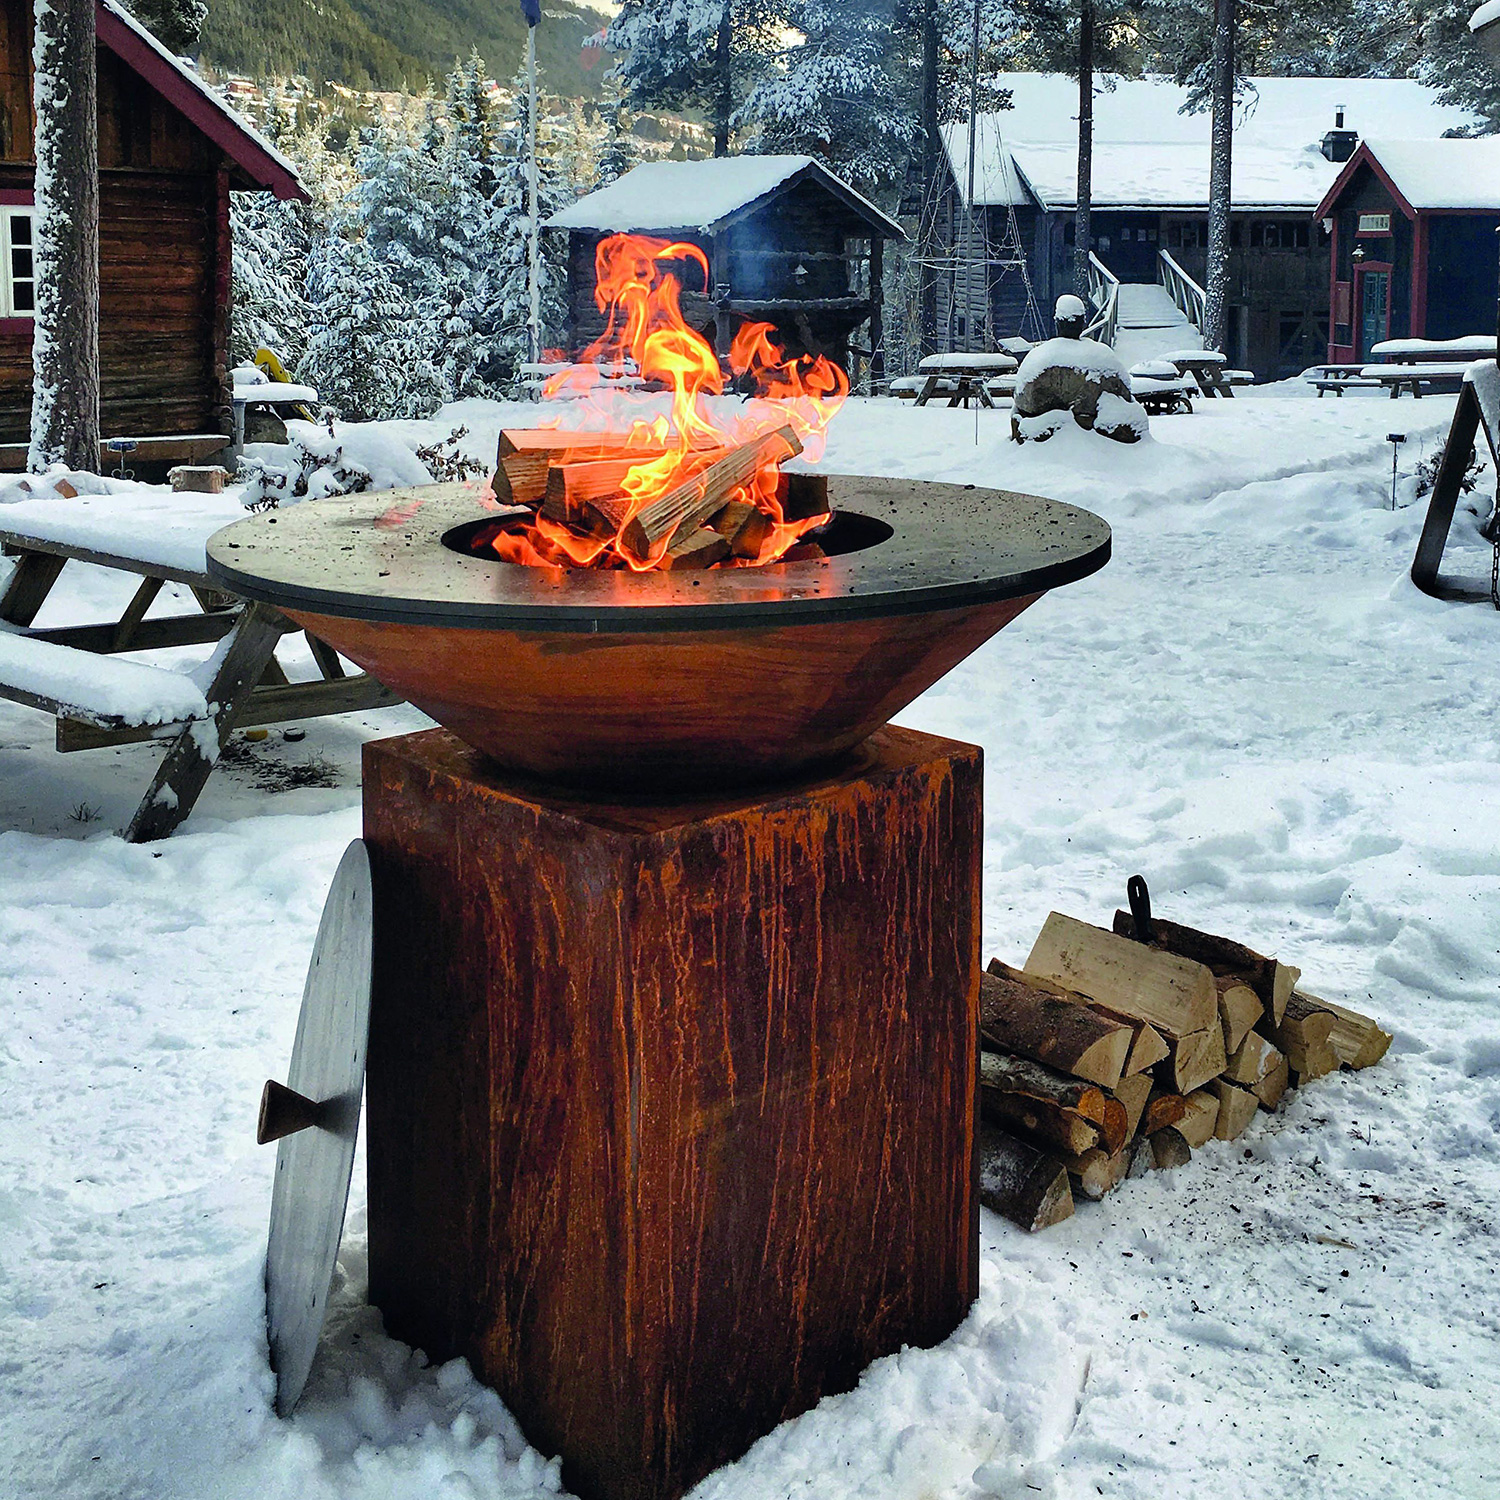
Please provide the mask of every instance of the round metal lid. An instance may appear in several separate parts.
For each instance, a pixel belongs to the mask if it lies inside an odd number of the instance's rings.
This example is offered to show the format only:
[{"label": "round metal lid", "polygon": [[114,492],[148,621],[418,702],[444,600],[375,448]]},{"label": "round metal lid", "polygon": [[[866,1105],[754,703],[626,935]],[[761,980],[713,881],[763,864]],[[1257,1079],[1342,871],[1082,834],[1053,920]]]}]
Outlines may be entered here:
[{"label": "round metal lid", "polygon": [[238,594],[292,610],[368,620],[455,627],[603,632],[729,628],[949,609],[1032,594],[1085,577],[1107,563],[1111,529],[1100,517],[1080,508],[1013,492],[899,479],[829,476],[832,508],[870,517],[892,528],[888,540],[822,561],[739,568],[640,573],[527,567],[458,553],[442,542],[450,531],[491,514],[479,486],[442,485],[311,502],[237,521],[208,541],[209,574]]},{"label": "round metal lid", "polygon": [[340,860],[323,912],[308,974],[286,1087],[268,1083],[262,1102],[260,1140],[279,1139],[266,1266],[267,1322],[272,1367],[277,1375],[276,1411],[285,1417],[296,1405],[310,1372],[325,1317],[328,1294],[342,1232],[358,1127],[369,1029],[372,949],[370,868],[364,842],[355,839]]}]

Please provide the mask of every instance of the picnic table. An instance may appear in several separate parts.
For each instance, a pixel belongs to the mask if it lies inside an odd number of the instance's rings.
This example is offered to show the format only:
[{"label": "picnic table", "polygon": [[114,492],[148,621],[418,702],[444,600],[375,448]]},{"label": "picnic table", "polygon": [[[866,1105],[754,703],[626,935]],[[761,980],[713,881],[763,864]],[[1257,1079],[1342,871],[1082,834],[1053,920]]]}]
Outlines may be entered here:
[{"label": "picnic table", "polygon": [[1019,361],[1008,352],[931,354],[920,361],[918,368],[921,387],[916,396],[915,406],[925,406],[934,395],[949,395],[948,407],[968,406],[971,399],[981,406],[995,409],[990,386],[996,378],[1015,373]]},{"label": "picnic table", "polygon": [[1201,349],[1197,350],[1178,350],[1163,354],[1160,358],[1174,365],[1180,375],[1190,376],[1204,397],[1232,398],[1234,384],[1247,382],[1233,378],[1246,372],[1227,370],[1227,357],[1218,351]]},{"label": "picnic table", "polygon": [[[401,700],[366,674],[349,674],[335,651],[309,634],[306,638],[321,677],[291,682],[275,657],[279,641],[300,628],[269,606],[223,594],[206,572],[206,542],[214,532],[245,514],[234,496],[131,492],[69,497],[51,494],[0,507],[0,549],[17,563],[0,596],[0,695],[55,715],[59,752],[159,739],[169,747],[124,836],[132,843],[164,837],[189,815],[233,729],[388,706]],[[68,561],[88,562],[140,578],[134,594],[119,616],[93,623],[39,628],[33,624]],[[128,653],[201,645],[215,647],[208,660],[192,670],[132,660]],[[147,617],[161,590],[170,581],[188,586],[201,612]]]},{"label": "picnic table", "polygon": [[1461,386],[1466,365],[1451,360],[1425,363],[1370,364],[1360,368],[1361,377],[1375,385],[1387,388],[1392,399],[1398,398],[1403,387],[1409,387],[1414,398],[1421,398],[1424,384],[1435,392],[1456,393]]},{"label": "picnic table", "polygon": [[1313,366],[1303,372],[1302,378],[1316,387],[1319,400],[1328,390],[1340,398],[1350,389],[1380,389],[1380,383],[1376,380],[1364,378],[1362,366],[1346,364],[1323,364]]}]

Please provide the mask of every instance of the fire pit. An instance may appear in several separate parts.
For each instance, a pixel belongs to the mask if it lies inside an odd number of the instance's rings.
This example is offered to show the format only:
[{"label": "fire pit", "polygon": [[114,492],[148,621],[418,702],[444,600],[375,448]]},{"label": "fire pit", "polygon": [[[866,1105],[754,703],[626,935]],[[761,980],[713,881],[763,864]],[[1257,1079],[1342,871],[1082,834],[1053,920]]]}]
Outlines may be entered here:
[{"label": "fire pit", "polygon": [[904,480],[793,475],[778,466],[800,450],[812,462],[848,379],[820,357],[784,358],[752,324],[736,333],[729,366],[775,399],[733,403],[714,352],[682,321],[667,263],[709,264],[699,247],[624,240],[600,244],[600,282],[616,289],[598,356],[625,358],[672,401],[582,435],[552,426],[502,437],[492,491],[457,485],[317,502],[236,523],[210,541],[210,572],[238,594],[271,603],[448,727],[365,746],[364,815],[373,897],[373,967],[367,1081],[370,1294],[391,1333],[439,1360],[467,1357],[584,1500],[672,1500],[781,1422],[854,1383],[871,1359],[947,1337],[979,1292],[975,1134],[982,822],[980,750],[889,726],[888,719],[1046,591],[1096,571],[1109,558],[1109,528],[1094,514],[1026,495]]},{"label": "fire pit", "polygon": [[520,566],[470,551],[471,540],[494,524],[493,502],[472,488],[454,486],[311,503],[242,521],[216,535],[209,547],[210,572],[239,594],[272,603],[505,768],[595,790],[730,787],[782,777],[827,761],[860,742],[1046,591],[1094,572],[1109,557],[1109,529],[1096,515],[1034,497],[953,485],[835,476],[828,481],[835,521],[825,529],[826,560],[763,567],[638,573]]}]

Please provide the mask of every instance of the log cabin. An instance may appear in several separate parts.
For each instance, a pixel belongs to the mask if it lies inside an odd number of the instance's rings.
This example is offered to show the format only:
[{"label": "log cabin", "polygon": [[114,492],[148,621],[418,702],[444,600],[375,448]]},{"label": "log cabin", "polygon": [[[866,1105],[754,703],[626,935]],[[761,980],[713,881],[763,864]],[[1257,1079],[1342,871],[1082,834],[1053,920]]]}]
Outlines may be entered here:
[{"label": "log cabin", "polygon": [[[112,0],[96,0],[100,238],[101,436],[172,439],[149,446],[153,457],[203,458],[232,432],[228,351],[231,275],[230,192],[267,188],[283,199],[307,199],[294,167],[206,87],[189,64],[177,58]],[[31,414],[33,291],[31,240],[34,174],[31,4],[26,0],[3,0],[4,29],[0,44],[0,467],[23,468]]]},{"label": "log cabin", "polygon": [[[870,357],[873,378],[883,373],[882,292],[884,241],[906,237],[899,224],[842,180],[805,155],[748,155],[708,160],[643,164],[551,217],[547,229],[567,232],[568,346],[577,352],[599,335],[605,323],[595,303],[595,252],[599,241],[611,233],[628,232],[695,244],[709,257],[711,286],[703,287],[701,274],[684,267],[682,306],[685,319],[726,355],[736,329],[745,319],[771,323],[789,354],[827,355],[856,376],[855,358]],[[862,345],[853,336],[862,326],[867,332]]]},{"label": "log cabin", "polygon": [[[1325,359],[1330,341],[1330,235],[1317,208],[1365,133],[1430,140],[1476,124],[1469,112],[1440,102],[1434,89],[1409,79],[1252,78],[1235,118],[1226,353],[1231,364],[1265,380],[1283,379]],[[978,117],[972,207],[968,197],[968,122],[946,125],[936,202],[926,208],[938,227],[938,345],[944,349],[991,349],[1005,336],[1045,337],[1051,333],[1050,307],[1058,294],[1075,291],[1073,262],[1077,185],[1077,83],[1059,75],[1009,73],[995,80],[1010,92],[1012,109]],[[1105,83],[1096,89],[1090,250],[1124,284],[1159,283],[1163,253],[1201,288],[1206,279],[1210,125],[1208,113],[1185,113],[1188,91],[1160,78]],[[902,217],[923,213],[919,192],[908,191]]]},{"label": "log cabin", "polygon": [[1331,235],[1329,293],[1332,312],[1328,362],[1365,364],[1375,344],[1394,338],[1447,340],[1491,333],[1496,323],[1496,231],[1500,226],[1500,139],[1488,138],[1427,141],[1363,141],[1315,211]]}]

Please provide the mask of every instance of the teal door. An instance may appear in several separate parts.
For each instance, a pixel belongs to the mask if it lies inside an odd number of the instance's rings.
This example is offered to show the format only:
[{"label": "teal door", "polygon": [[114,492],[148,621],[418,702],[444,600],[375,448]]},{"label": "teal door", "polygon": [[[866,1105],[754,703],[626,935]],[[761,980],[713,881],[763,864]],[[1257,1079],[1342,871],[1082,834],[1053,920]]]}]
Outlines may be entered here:
[{"label": "teal door", "polygon": [[1359,273],[1360,291],[1360,359],[1369,359],[1372,346],[1388,337],[1390,270],[1361,269]]}]

